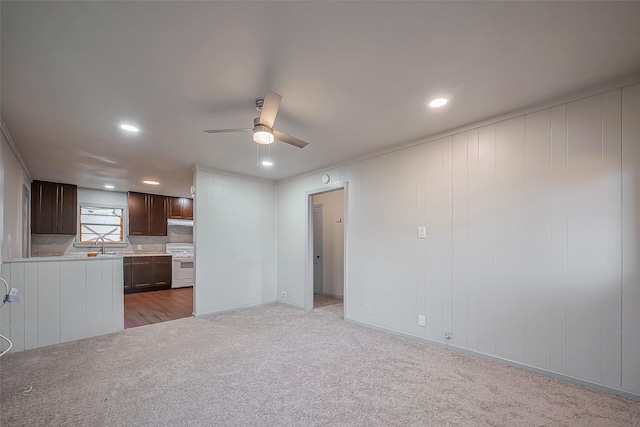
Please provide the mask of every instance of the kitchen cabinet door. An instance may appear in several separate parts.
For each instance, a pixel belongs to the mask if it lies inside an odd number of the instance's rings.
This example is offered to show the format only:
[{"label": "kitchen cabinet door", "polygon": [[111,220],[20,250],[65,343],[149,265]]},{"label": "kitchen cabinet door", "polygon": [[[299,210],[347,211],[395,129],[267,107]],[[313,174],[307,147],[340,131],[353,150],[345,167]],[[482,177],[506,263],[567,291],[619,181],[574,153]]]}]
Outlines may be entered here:
[{"label": "kitchen cabinet door", "polygon": [[168,197],[168,218],[175,219],[193,219],[193,200],[189,198]]},{"label": "kitchen cabinet door", "polygon": [[167,198],[166,196],[129,192],[128,202],[129,222],[129,235],[150,236],[167,236]]},{"label": "kitchen cabinet door", "polygon": [[169,289],[171,288],[172,280],[172,256],[135,256],[133,257],[123,257],[124,289],[125,293],[129,293]]},{"label": "kitchen cabinet door", "polygon": [[32,186],[32,233],[37,234],[54,234],[75,235],[77,231],[77,186],[74,185],[40,181],[33,181]]},{"label": "kitchen cabinet door", "polygon": [[141,290],[146,288],[150,288],[155,286],[153,274],[153,256],[138,256],[136,257],[132,257],[131,270],[131,286],[132,290]]},{"label": "kitchen cabinet door", "polygon": [[127,293],[132,289],[132,257],[123,257],[123,270],[124,288],[124,292]]},{"label": "kitchen cabinet door", "polygon": [[56,183],[37,181],[33,181],[32,186],[32,219],[31,221],[32,233],[37,234],[57,234],[58,196],[58,187]]},{"label": "kitchen cabinet door", "polygon": [[194,216],[193,215],[193,199],[189,198],[184,198],[183,211],[183,217],[184,219],[193,220]]},{"label": "kitchen cabinet door", "polygon": [[158,195],[147,195],[149,210],[149,236],[167,236],[167,197]]},{"label": "kitchen cabinet door", "polygon": [[78,210],[77,205],[77,186],[66,184],[58,184],[58,234],[72,235],[76,235],[78,230],[77,221],[77,214]]},{"label": "kitchen cabinet door", "polygon": [[129,230],[129,235],[148,235],[148,222],[147,195],[142,193],[129,192],[128,199]]},{"label": "kitchen cabinet door", "polygon": [[153,265],[154,267],[154,284],[157,286],[170,288],[172,279],[172,256],[155,256]]}]

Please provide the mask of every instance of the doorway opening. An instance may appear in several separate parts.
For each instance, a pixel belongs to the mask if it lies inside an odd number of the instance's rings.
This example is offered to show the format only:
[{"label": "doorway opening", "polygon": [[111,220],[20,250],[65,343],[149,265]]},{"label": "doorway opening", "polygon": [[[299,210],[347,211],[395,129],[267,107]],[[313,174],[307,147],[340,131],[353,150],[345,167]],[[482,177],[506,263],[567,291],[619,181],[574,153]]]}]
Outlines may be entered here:
[{"label": "doorway opening", "polygon": [[308,267],[307,300],[305,306],[308,310],[334,305],[344,307],[345,289],[345,241],[345,187],[342,185],[309,193],[308,250],[309,254]]}]

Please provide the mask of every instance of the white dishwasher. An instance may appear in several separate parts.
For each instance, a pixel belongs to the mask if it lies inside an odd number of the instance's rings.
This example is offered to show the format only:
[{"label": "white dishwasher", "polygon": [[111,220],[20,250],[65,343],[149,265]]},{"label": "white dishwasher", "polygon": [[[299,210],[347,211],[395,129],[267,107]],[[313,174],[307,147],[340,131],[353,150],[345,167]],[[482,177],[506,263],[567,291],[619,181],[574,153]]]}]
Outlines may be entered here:
[{"label": "white dishwasher", "polygon": [[172,256],[172,288],[179,288],[193,286],[194,284],[194,247],[193,243],[166,243],[166,253],[171,254]]}]

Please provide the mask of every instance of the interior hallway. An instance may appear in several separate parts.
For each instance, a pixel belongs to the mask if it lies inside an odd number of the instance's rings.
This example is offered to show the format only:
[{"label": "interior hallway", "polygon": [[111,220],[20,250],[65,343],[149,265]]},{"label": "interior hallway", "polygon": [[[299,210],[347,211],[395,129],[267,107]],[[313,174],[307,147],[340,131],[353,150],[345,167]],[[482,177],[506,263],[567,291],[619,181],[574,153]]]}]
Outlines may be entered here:
[{"label": "interior hallway", "polygon": [[333,297],[325,295],[315,294],[314,295],[314,299],[313,308],[315,309],[331,305],[339,304],[343,304],[343,300]]}]

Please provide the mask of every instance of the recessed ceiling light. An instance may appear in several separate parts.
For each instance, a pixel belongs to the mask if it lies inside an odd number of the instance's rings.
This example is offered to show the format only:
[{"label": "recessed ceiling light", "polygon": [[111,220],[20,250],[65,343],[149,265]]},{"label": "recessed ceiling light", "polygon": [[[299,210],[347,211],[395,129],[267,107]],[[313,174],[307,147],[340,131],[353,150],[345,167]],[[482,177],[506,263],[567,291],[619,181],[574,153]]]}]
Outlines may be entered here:
[{"label": "recessed ceiling light", "polygon": [[266,160],[262,162],[262,165],[265,166],[272,166],[273,164],[273,162],[269,160]]},{"label": "recessed ceiling light", "polygon": [[112,189],[116,188],[114,186],[109,184],[105,184],[104,187],[104,188],[108,189]]},{"label": "recessed ceiling light", "polygon": [[143,182],[144,184],[153,185],[159,185],[160,183],[156,181],[150,180],[144,180]]},{"label": "recessed ceiling light", "polygon": [[139,132],[139,128],[133,125],[129,124],[122,123],[121,125],[120,123],[120,128],[125,131],[135,133]]},{"label": "recessed ceiling light", "polygon": [[444,98],[438,98],[429,102],[429,106],[433,108],[438,108],[444,106],[446,103],[447,105],[448,100]]}]

